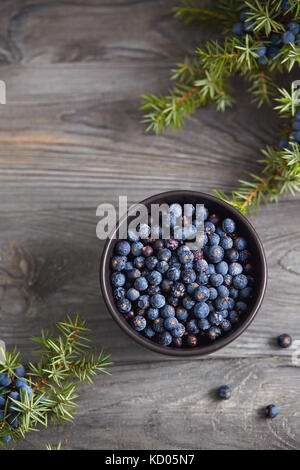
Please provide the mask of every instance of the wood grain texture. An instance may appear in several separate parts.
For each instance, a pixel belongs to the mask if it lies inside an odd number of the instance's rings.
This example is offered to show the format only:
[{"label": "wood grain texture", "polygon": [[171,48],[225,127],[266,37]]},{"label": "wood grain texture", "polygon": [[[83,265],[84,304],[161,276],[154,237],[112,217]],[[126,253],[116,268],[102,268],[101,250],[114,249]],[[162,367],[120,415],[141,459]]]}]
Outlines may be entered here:
[{"label": "wood grain texture", "polygon": [[[216,188],[230,191],[236,184],[236,180],[258,169],[259,149],[278,140],[280,125],[270,109],[257,110],[250,104],[243,82],[234,80],[238,105],[224,114],[217,113],[213,107],[199,110],[179,133],[169,131],[158,137],[144,133],[139,106],[141,93],[167,91],[170,67],[212,34],[198,27],[185,28],[172,19],[171,8],[177,3],[173,0],[60,1],[17,0],[0,2],[0,78],[7,83],[7,105],[0,107],[0,296],[1,337],[9,348],[16,344],[22,351],[26,361],[35,359],[29,337],[64,317],[66,312],[80,312],[91,326],[97,347],[105,346],[113,355],[112,377],[97,377],[94,387],[83,387],[75,424],[30,435],[26,442],[17,444],[15,448],[45,448],[47,441],[54,445],[61,439],[65,448],[79,449],[83,448],[238,449],[300,449],[299,368],[292,364],[292,350],[278,350],[275,337],[285,331],[300,339],[299,305],[300,243],[299,197],[282,199],[278,204],[263,208],[253,222],[264,244],[269,268],[269,282],[265,300],[256,320],[238,340],[210,357],[184,361],[172,360],[143,349],[120,331],[108,314],[99,291],[98,268],[103,243],[96,238],[96,207],[103,202],[116,203],[119,195],[127,194],[130,202],[135,202],[164,189],[192,189],[210,192]],[[221,403],[215,399],[215,388],[224,382],[232,383],[235,391],[231,402]],[[281,415],[273,422],[266,422],[261,416],[261,408],[272,402],[279,404]]]}]

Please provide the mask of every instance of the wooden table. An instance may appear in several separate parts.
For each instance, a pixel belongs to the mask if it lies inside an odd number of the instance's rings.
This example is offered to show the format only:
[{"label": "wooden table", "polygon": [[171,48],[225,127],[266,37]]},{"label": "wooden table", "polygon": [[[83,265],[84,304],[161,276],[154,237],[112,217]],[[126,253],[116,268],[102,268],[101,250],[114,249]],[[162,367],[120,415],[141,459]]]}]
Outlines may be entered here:
[{"label": "wooden table", "polygon": [[[1,337],[11,349],[15,344],[22,352],[25,361],[34,360],[33,345],[28,338],[64,318],[65,313],[79,311],[93,331],[96,347],[105,346],[113,356],[112,377],[98,376],[93,386],[82,386],[75,424],[30,434],[25,442],[14,445],[15,449],[45,449],[46,443],[56,446],[61,439],[64,449],[300,449],[300,369],[292,361],[292,350],[281,350],[276,345],[276,336],[289,331],[295,340],[300,339],[299,303],[300,243],[299,199],[288,197],[262,210],[253,221],[263,241],[269,265],[269,282],[266,297],[258,317],[249,329],[231,345],[209,357],[187,360],[174,360],[154,354],[137,345],[118,328],[107,311],[99,291],[98,268],[103,243],[96,238],[96,208],[102,202],[117,203],[119,195],[127,195],[131,204],[159,191],[179,188],[212,192],[215,188],[231,191],[239,179],[259,169],[260,148],[279,141],[280,123],[271,109],[256,110],[246,92],[246,85],[238,78],[234,83],[238,105],[222,115],[212,107],[200,109],[179,133],[168,131],[163,135],[145,134],[139,109],[141,93],[164,92],[168,89],[169,69],[196,46],[215,34],[200,27],[184,27],[172,18],[171,9],[177,2],[173,0],[55,1],[17,0],[0,4],[1,78],[7,84],[7,105],[1,105],[0,128],[0,183],[1,201],[0,288]],[[226,403],[215,399],[215,389],[224,382],[233,385],[234,397]],[[262,417],[262,409],[271,402],[278,405],[281,414],[275,421],[269,421]]]}]

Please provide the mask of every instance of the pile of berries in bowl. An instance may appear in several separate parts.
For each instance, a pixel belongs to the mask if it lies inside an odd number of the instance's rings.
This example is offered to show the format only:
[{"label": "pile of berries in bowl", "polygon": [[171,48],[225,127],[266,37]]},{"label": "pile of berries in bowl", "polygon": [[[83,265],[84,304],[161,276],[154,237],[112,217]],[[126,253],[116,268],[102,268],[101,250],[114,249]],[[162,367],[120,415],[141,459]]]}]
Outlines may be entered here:
[{"label": "pile of berries in bowl", "polygon": [[[171,233],[169,238],[159,238],[162,232],[161,227],[152,228],[150,215],[148,223],[140,226],[138,231],[128,230],[126,240],[109,239],[104,250],[100,271],[103,294],[110,311],[121,327],[137,341],[155,351],[173,355],[207,354],[224,346],[233,340],[250,324],[260,305],[264,294],[266,281],[266,263],[262,247],[257,235],[248,220],[226,203],[206,194],[186,191],[178,191],[159,194],[142,202],[150,209],[151,204],[168,204],[170,212],[169,222]],[[197,233],[197,205],[202,205],[203,230],[201,243],[197,249],[190,248],[188,241]],[[188,209],[190,224],[183,223],[181,227],[174,226],[182,216],[183,220]],[[157,236],[153,237],[153,232],[157,232]]]}]

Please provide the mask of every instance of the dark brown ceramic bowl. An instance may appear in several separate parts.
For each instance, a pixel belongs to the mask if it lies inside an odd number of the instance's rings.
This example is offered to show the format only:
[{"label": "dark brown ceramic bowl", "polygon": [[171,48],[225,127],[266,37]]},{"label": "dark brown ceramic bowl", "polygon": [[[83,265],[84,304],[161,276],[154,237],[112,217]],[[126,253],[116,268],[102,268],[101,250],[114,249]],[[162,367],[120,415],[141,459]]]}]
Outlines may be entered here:
[{"label": "dark brown ceramic bowl", "polygon": [[[202,341],[197,347],[191,348],[186,348],[164,347],[148,339],[141,334],[135,331],[119,312],[116,307],[110,282],[110,262],[114,251],[114,247],[118,240],[113,238],[108,239],[105,245],[102,256],[100,268],[100,282],[105,302],[112,316],[119,326],[135,341],[153,351],[167,355],[183,357],[209,354],[218,350],[227,345],[243,333],[253,320],[259,309],[263,300],[267,281],[267,268],[265,256],[261,241],[253,227],[247,219],[231,206],[213,196],[199,192],[178,190],[157,194],[142,201],[143,204],[150,208],[151,204],[160,204],[165,203],[170,204],[176,202],[181,203],[204,204],[210,212],[215,213],[223,218],[229,217],[236,221],[238,233],[246,238],[248,242],[248,247],[252,254],[252,263],[255,269],[255,276],[254,295],[250,305],[248,312],[241,316],[239,323],[232,328],[229,332],[223,333],[219,338],[212,342],[209,338],[203,337]],[[122,224],[122,220],[117,227],[114,233],[117,233],[118,229]],[[128,222],[134,218],[129,216]]]}]

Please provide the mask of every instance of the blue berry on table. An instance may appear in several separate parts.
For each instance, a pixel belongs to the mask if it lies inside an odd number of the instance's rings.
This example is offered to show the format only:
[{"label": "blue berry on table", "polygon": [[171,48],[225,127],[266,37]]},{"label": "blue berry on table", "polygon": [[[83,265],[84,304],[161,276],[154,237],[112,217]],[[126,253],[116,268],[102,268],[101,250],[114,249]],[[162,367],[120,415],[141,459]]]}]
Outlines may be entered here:
[{"label": "blue berry on table", "polygon": [[146,317],[150,320],[152,321],[158,318],[159,316],[159,310],[156,308],[151,308],[153,307],[149,308],[148,308],[146,312]]},{"label": "blue berry on table", "polygon": [[137,331],[143,331],[146,326],[146,319],[142,316],[136,316],[132,321],[133,328]]},{"label": "blue berry on table", "polygon": [[272,32],[269,37],[269,39],[272,45],[279,45],[281,41],[281,35],[280,33]]},{"label": "blue berry on table", "polygon": [[188,347],[195,347],[197,345],[198,341],[197,336],[193,334],[188,334],[186,338],[186,343]]},{"label": "blue berry on table", "polygon": [[158,335],[158,343],[163,346],[167,346],[171,344],[173,339],[171,334],[168,331],[164,331]]},{"label": "blue berry on table", "polygon": [[126,296],[130,301],[134,301],[138,299],[140,295],[140,293],[137,289],[133,288],[132,288],[128,289],[128,290],[126,294]]},{"label": "blue berry on table", "polygon": [[246,19],[244,23],[244,27],[246,32],[252,32],[254,30],[255,22],[254,20],[250,19]]},{"label": "blue berry on table", "polygon": [[126,313],[130,311],[132,306],[131,307],[131,303],[127,298],[120,300],[117,302],[117,306],[118,310],[122,313]]},{"label": "blue berry on table", "polygon": [[231,263],[228,270],[230,275],[233,276],[235,276],[241,274],[243,271],[243,267],[240,263],[234,262],[236,263]]},{"label": "blue berry on table", "polygon": [[222,275],[217,273],[210,276],[210,284],[214,287],[218,287],[222,284],[224,279]]},{"label": "blue berry on table", "polygon": [[241,237],[236,237],[234,241],[234,248],[240,251],[246,248],[247,246],[247,242],[245,238]]},{"label": "blue berry on table", "polygon": [[248,280],[246,276],[242,274],[240,274],[238,275],[233,277],[233,286],[237,289],[242,289],[246,287],[248,283]]},{"label": "blue berry on table", "polygon": [[224,256],[224,249],[219,245],[215,246],[213,246],[209,248],[208,253],[208,257],[210,262],[215,264],[218,263],[223,260]]},{"label": "blue berry on table", "polygon": [[167,278],[172,281],[176,281],[180,279],[181,273],[180,269],[176,267],[173,267],[169,268],[166,274]]},{"label": "blue berry on table", "polygon": [[161,308],[165,305],[166,301],[164,296],[160,294],[156,294],[156,295],[150,297],[150,303],[152,307],[157,308]]},{"label": "blue berry on table", "polygon": [[204,272],[199,272],[196,277],[196,279],[197,283],[201,286],[207,285],[209,281],[209,276]]},{"label": "blue berry on table", "polygon": [[170,332],[174,339],[175,338],[180,338],[184,335],[185,331],[185,328],[183,324],[179,323],[178,322],[178,326],[170,331]]},{"label": "blue berry on table", "polygon": [[150,339],[154,337],[155,335],[155,331],[151,328],[147,326],[144,330],[144,332],[145,336],[149,338]]},{"label": "blue berry on table", "polygon": [[220,237],[219,235],[215,233],[211,233],[208,237],[209,245],[214,246],[214,245],[218,245],[220,242]]},{"label": "blue berry on table", "polygon": [[271,419],[273,419],[278,416],[279,411],[276,405],[272,404],[267,406],[265,412],[267,417]]},{"label": "blue berry on table", "polygon": [[209,263],[206,271],[207,276],[208,275],[215,274],[216,270],[215,269],[215,265],[210,263],[210,265]]},{"label": "blue berry on table", "polygon": [[134,280],[140,277],[141,277],[141,271],[138,269],[132,269],[127,272],[126,277],[129,281]]},{"label": "blue berry on table", "polygon": [[198,286],[200,287],[196,288],[193,294],[194,299],[198,302],[204,302],[209,299],[210,295],[210,292],[208,288],[204,286]]},{"label": "blue berry on table", "polygon": [[199,302],[194,306],[193,313],[194,311],[194,316],[198,319],[202,319],[207,317],[209,314],[210,309],[208,304],[204,302]]},{"label": "blue berry on table", "polygon": [[227,218],[223,220],[222,225],[222,229],[223,229],[225,233],[230,233],[234,232],[236,227],[235,223],[232,219],[228,218]]},{"label": "blue berry on table", "polygon": [[228,303],[228,299],[226,298],[218,297],[214,302],[214,304],[217,310],[221,311],[223,310],[227,310],[229,305]]},{"label": "blue berry on table", "polygon": [[149,236],[151,232],[149,225],[145,224],[140,224],[138,228],[139,235],[141,239],[147,239]]},{"label": "blue berry on table", "polygon": [[160,317],[153,321],[152,326],[153,330],[157,333],[160,333],[164,331],[165,330],[164,325],[164,319]]},{"label": "blue berry on table", "polygon": [[23,387],[27,385],[28,385],[28,384],[27,380],[23,377],[19,377],[21,378],[16,378],[14,382],[14,385],[16,389],[22,388]]},{"label": "blue berry on table", "polygon": [[235,301],[232,297],[228,296],[230,297],[227,297],[228,306],[228,310],[233,310],[235,307]]},{"label": "blue berry on table", "polygon": [[18,413],[14,411],[11,411],[8,417],[7,416],[7,421],[9,425],[13,427],[17,427],[19,423]]},{"label": "blue berry on table", "polygon": [[223,319],[220,324],[221,329],[225,332],[230,331],[232,327],[231,322],[227,319]]},{"label": "blue berry on table", "polygon": [[134,267],[132,262],[131,261],[127,261],[125,264],[124,271],[127,272],[133,269]]},{"label": "blue berry on table", "polygon": [[169,209],[171,213],[173,213],[176,218],[177,218],[182,216],[182,207],[181,205],[177,203],[174,203],[170,205]]},{"label": "blue berry on table", "polygon": [[267,51],[267,47],[263,44],[259,44],[257,47],[257,49],[255,49],[255,53],[260,57],[264,56],[265,55]]},{"label": "blue berry on table", "polygon": [[166,330],[170,330],[174,329],[178,327],[178,321],[174,316],[172,317],[166,318],[164,322],[164,326]]},{"label": "blue berry on table", "polygon": [[148,287],[148,282],[146,278],[142,276],[135,279],[134,284],[134,288],[139,291],[145,291]]},{"label": "blue berry on table", "polygon": [[198,289],[199,285],[197,282],[195,282],[187,284],[186,289],[187,293],[191,295],[193,294],[197,287]]},{"label": "blue berry on table", "polygon": [[197,232],[197,228],[192,224],[188,224],[183,227],[184,239],[186,239],[191,240],[195,238]]},{"label": "blue berry on table", "polygon": [[166,248],[172,251],[175,251],[178,247],[178,240],[174,239],[175,238],[171,238],[167,240],[166,241]]},{"label": "blue berry on table", "polygon": [[218,287],[217,290],[220,297],[225,298],[229,297],[229,289],[224,285],[222,285]]},{"label": "blue berry on table", "polygon": [[139,236],[135,230],[129,229],[127,235],[128,240],[132,242],[134,242],[138,241],[140,237]]},{"label": "blue berry on table", "polygon": [[215,311],[217,312],[211,312],[208,317],[208,319],[211,325],[214,325],[219,326],[220,324],[223,320],[223,316],[221,312]]},{"label": "blue berry on table", "polygon": [[172,287],[171,290],[171,294],[176,298],[177,298],[181,297],[185,295],[185,287],[183,283],[179,282],[175,282]]},{"label": "blue berry on table", "polygon": [[219,388],[218,393],[219,397],[226,400],[231,398],[232,394],[232,387],[228,385],[223,385]]},{"label": "blue berry on table", "polygon": [[179,269],[180,271],[181,267],[181,264],[178,257],[176,256],[172,256],[169,261],[168,263],[169,267],[175,267]]},{"label": "blue berry on table", "polygon": [[186,264],[192,262],[194,260],[194,256],[192,251],[188,250],[185,251],[185,252],[178,255],[179,260],[181,264]]},{"label": "blue berry on table", "polygon": [[233,24],[232,31],[233,33],[239,36],[243,36],[245,34],[245,30],[244,23],[240,22]]},{"label": "blue berry on table", "polygon": [[138,269],[139,269],[139,270],[143,268],[145,263],[145,258],[143,256],[139,256],[135,258],[134,258],[133,262],[133,266]]},{"label": "blue berry on table", "polygon": [[122,271],[125,267],[127,260],[125,257],[121,256],[116,256],[112,258],[111,263],[111,267],[114,271],[118,271],[118,272]]},{"label": "blue berry on table", "polygon": [[182,271],[181,276],[182,281],[186,284],[192,284],[196,279],[196,275],[195,271],[191,268],[187,268]]},{"label": "blue berry on table", "polygon": [[161,290],[166,293],[171,292],[171,289],[174,283],[173,281],[166,279],[164,279],[161,284]]},{"label": "blue berry on table", "polygon": [[231,286],[229,290],[229,296],[234,299],[237,299],[239,295],[239,293],[238,289],[234,288],[236,287]]},{"label": "blue berry on table", "polygon": [[240,254],[236,249],[232,248],[233,249],[226,250],[225,255],[226,260],[230,262],[231,263],[233,263],[239,260],[240,258]]},{"label": "blue berry on table", "polygon": [[226,274],[224,277],[224,280],[223,281],[225,286],[228,288],[231,286],[232,282],[232,276],[230,274]]},{"label": "blue berry on table", "polygon": [[157,254],[157,258],[161,261],[169,261],[172,255],[171,251],[170,250],[166,248],[163,248],[159,250]]},{"label": "blue berry on table", "polygon": [[247,304],[245,302],[241,301],[237,301],[235,305],[235,308],[237,312],[239,315],[246,311],[247,311]]},{"label": "blue berry on table", "polygon": [[175,309],[172,305],[166,304],[161,308],[160,313],[161,317],[165,319],[167,318],[174,317],[175,315]]},{"label": "blue berry on table", "polygon": [[217,337],[221,335],[221,331],[219,327],[214,326],[210,328],[208,334],[210,339],[214,341],[215,339],[216,341]]},{"label": "blue berry on table", "polygon": [[208,268],[208,264],[206,260],[202,259],[198,259],[200,260],[196,260],[195,265],[195,270],[198,272],[206,272]]},{"label": "blue berry on table", "polygon": [[247,274],[251,273],[253,271],[253,267],[250,263],[246,263],[248,264],[244,265],[244,272]]},{"label": "blue berry on table", "polygon": [[[134,318],[135,316],[135,312],[132,310],[131,310],[123,315],[126,320],[130,320]],[[141,315],[144,316],[145,312],[145,310],[143,309],[138,309],[136,312],[137,315]]]},{"label": "blue berry on table", "polygon": [[149,286],[147,291],[149,296],[152,295],[158,294],[161,293],[161,289],[160,286],[151,285]]},{"label": "blue berry on table", "polygon": [[240,262],[240,263],[245,264],[249,260],[250,256],[249,250],[245,249],[239,252],[239,256],[238,258]]},{"label": "blue berry on table", "polygon": [[252,289],[252,287],[246,287],[240,290],[240,297],[244,299],[248,299],[252,298],[253,287]]},{"label": "blue berry on table", "polygon": [[[280,48],[277,46],[273,45],[268,47],[267,54],[266,54],[268,59],[270,59],[270,60],[277,56],[280,51]],[[291,34],[293,33],[288,33]]]},{"label": "blue berry on table", "polygon": [[208,318],[205,318],[198,320],[198,326],[200,329],[201,330],[208,330],[211,326],[210,322],[206,319]]},{"label": "blue berry on table", "polygon": [[211,234],[215,232],[216,228],[214,224],[212,222],[208,221],[204,223],[204,229],[205,233],[209,236]]},{"label": "blue berry on table", "polygon": [[216,269],[216,273],[220,274],[224,276],[228,273],[228,265],[226,261],[222,261],[218,263],[217,262],[215,269]]},{"label": "blue berry on table", "polygon": [[149,273],[147,277],[148,281],[151,285],[155,285],[155,286],[159,285],[162,281],[162,274],[158,271],[154,270],[150,272]]},{"label": "blue berry on table", "polygon": [[182,304],[185,309],[190,310],[194,307],[195,303],[195,302],[191,297],[187,296],[188,297],[184,297],[182,301]]},{"label": "blue berry on table", "polygon": [[[173,337],[172,345],[177,348],[181,348],[183,343],[182,341],[182,337]],[[175,331],[174,329],[173,331]]]},{"label": "blue berry on table", "polygon": [[168,303],[174,307],[175,309],[179,304],[180,302],[178,297],[175,297],[171,295],[169,295],[167,299]]},{"label": "blue berry on table", "polygon": [[117,287],[121,287],[125,284],[126,280],[125,276],[123,273],[115,272],[111,275],[111,282],[113,286]]},{"label": "blue berry on table", "polygon": [[130,252],[131,248],[129,242],[125,240],[118,242],[115,247],[115,253],[122,256],[127,256]]},{"label": "blue berry on table", "polygon": [[168,262],[164,261],[161,261],[156,264],[155,269],[162,274],[166,273],[169,268],[169,266]]},{"label": "blue berry on table", "polygon": [[186,330],[190,333],[194,334],[198,334],[200,330],[199,329],[197,322],[195,319],[190,319],[186,324]]},{"label": "blue berry on table", "polygon": [[293,43],[295,40],[295,36],[292,32],[288,30],[289,31],[285,31],[282,35],[282,42],[285,44]]},{"label": "blue berry on table", "polygon": [[210,287],[209,290],[209,300],[211,300],[211,301],[216,299],[218,297],[218,293],[217,289],[213,288],[215,287]]},{"label": "blue berry on table", "polygon": [[279,346],[283,348],[287,348],[291,346],[292,342],[292,339],[290,335],[286,334],[283,334],[278,337],[278,342]]},{"label": "blue berry on table", "polygon": [[238,322],[239,321],[239,317],[238,313],[234,310],[231,310],[229,313],[229,318],[230,322],[234,324]]},{"label": "blue berry on table", "polygon": [[189,315],[187,310],[184,308],[180,306],[181,307],[177,307],[176,310],[175,314],[177,319],[180,321],[186,321]]},{"label": "blue berry on table", "polygon": [[137,303],[138,307],[141,309],[146,309],[146,308],[150,307],[149,296],[150,295],[141,295],[138,300]]},{"label": "blue berry on table", "polygon": [[142,242],[138,241],[137,242],[133,242],[131,246],[131,254],[134,256],[141,256],[143,247],[144,246]]},{"label": "blue berry on table", "polygon": [[232,248],[233,248],[234,243],[231,237],[230,237],[225,234],[227,236],[223,236],[220,241],[220,245],[224,250],[228,250]]},{"label": "blue berry on table", "polygon": [[145,258],[147,258],[153,255],[153,248],[149,245],[142,247],[142,256]]},{"label": "blue berry on table", "polygon": [[[113,294],[115,300],[120,300],[124,298],[126,294],[126,292],[124,288],[122,287],[118,287],[114,289]],[[19,375],[18,373],[17,375]]]},{"label": "blue berry on table", "polygon": [[145,259],[145,264],[146,268],[150,270],[154,270],[159,262],[156,256],[150,256]]}]

